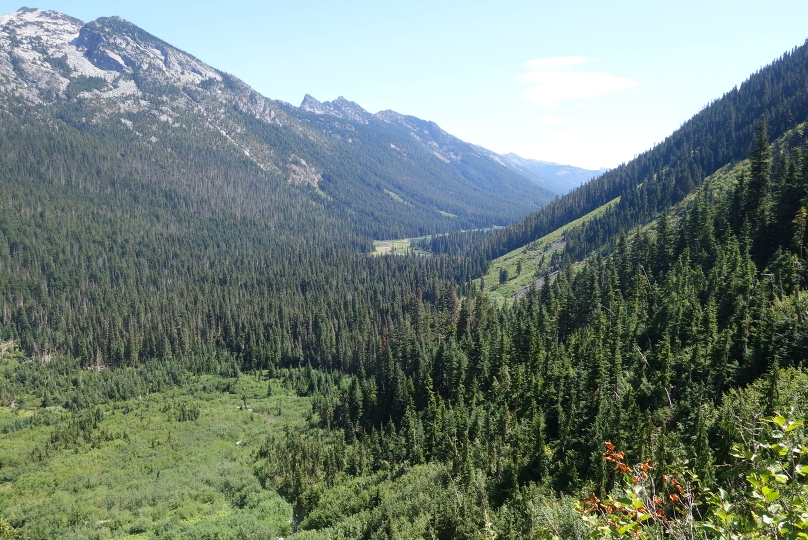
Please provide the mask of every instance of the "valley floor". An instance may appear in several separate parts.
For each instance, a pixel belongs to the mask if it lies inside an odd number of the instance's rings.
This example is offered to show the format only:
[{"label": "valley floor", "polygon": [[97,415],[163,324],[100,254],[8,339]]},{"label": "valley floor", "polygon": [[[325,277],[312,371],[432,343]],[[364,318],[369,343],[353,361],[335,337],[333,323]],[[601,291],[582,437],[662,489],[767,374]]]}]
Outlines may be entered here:
[{"label": "valley floor", "polygon": [[[242,376],[232,379],[210,376],[195,377],[188,387],[146,395],[128,401],[106,404],[75,414],[58,407],[40,408],[40,400],[32,396],[0,409],[0,499],[4,517],[23,526],[19,528],[30,538],[272,538],[287,536],[293,532],[292,506],[274,491],[262,488],[253,472],[254,454],[269,434],[305,428],[311,399],[294,395],[274,381],[270,383],[260,377]],[[276,388],[271,397],[267,396],[268,384]]]}]

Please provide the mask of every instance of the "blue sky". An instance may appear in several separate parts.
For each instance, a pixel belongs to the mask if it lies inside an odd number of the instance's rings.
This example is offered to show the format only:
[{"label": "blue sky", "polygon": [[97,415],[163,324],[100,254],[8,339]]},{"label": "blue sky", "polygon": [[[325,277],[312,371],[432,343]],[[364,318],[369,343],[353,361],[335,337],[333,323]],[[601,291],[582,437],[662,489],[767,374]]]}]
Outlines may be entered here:
[{"label": "blue sky", "polygon": [[[195,1],[139,1],[44,0],[29,6],[57,10],[86,21],[117,14],[217,68],[236,75],[268,97],[299,104],[306,92],[323,101],[343,96],[374,112],[387,108],[433,121],[457,137],[502,153],[515,152],[526,157],[593,168],[616,166],[660,141],[700,109],[785,52],[808,39],[808,1],[681,1],[660,3],[644,1],[574,2],[375,1],[311,2]],[[0,0],[0,12],[16,11],[22,4]]]}]

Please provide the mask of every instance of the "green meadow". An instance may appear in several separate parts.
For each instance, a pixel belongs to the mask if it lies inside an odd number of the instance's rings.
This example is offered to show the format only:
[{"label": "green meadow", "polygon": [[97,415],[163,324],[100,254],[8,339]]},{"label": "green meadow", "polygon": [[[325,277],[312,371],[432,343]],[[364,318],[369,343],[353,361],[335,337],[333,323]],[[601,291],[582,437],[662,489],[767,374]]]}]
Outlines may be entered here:
[{"label": "green meadow", "polygon": [[[563,249],[565,244],[564,235],[569,230],[580,226],[604,214],[618,203],[619,197],[587,214],[524,246],[514,250],[492,261],[487,274],[483,276],[482,281],[483,288],[491,298],[501,303],[507,299],[512,299],[539,279],[545,270],[549,267],[553,254]],[[507,272],[507,280],[501,281],[500,276],[503,269]],[[476,285],[480,285],[481,280],[476,280]]]},{"label": "green meadow", "polygon": [[[226,378],[208,375],[193,377],[187,386],[150,394],[120,402],[105,403],[73,413],[56,406],[42,408],[40,399],[30,394],[0,408],[0,515],[28,538],[43,538],[274,538],[288,536],[293,532],[292,507],[276,491],[262,488],[253,470],[255,452],[270,434],[306,428],[311,409],[310,399],[293,394],[277,381],[266,381],[260,374]],[[6,362],[5,371],[13,371],[15,362]]]}]

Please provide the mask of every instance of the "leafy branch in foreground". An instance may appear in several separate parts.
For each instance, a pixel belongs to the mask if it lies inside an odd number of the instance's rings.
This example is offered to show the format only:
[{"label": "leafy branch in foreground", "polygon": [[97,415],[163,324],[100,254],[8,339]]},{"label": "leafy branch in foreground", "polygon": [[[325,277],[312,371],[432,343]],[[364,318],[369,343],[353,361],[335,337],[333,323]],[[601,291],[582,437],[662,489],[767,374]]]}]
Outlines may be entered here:
[{"label": "leafy branch in foreground", "polygon": [[696,476],[686,471],[689,481],[681,482],[671,475],[661,475],[662,483],[658,485],[652,474],[653,467],[648,460],[630,467],[625,462],[625,453],[617,450],[613,443],[607,439],[604,460],[614,464],[614,470],[622,475],[622,482],[615,492],[602,501],[593,493],[577,507],[584,519],[593,528],[590,538],[653,538],[664,534],[676,539],[693,538],[694,516],[698,516],[697,502],[694,486]]},{"label": "leafy branch in foreground", "polygon": [[614,464],[614,470],[622,474],[622,479],[611,494],[602,501],[594,494],[577,505],[585,522],[591,527],[590,538],[647,539],[667,537],[679,539],[715,538],[725,540],[738,540],[772,538],[788,540],[808,539],[808,463],[808,442],[802,421],[777,415],[763,420],[771,427],[765,440],[753,439],[747,446],[735,445],[732,454],[738,461],[736,470],[743,471],[747,487],[745,492],[718,488],[715,492],[701,485],[700,479],[687,468],[680,474],[688,480],[681,481],[672,476],[662,475],[660,484],[652,477],[653,466],[647,461],[630,467],[624,462],[625,456],[609,441],[605,441],[604,459]]},{"label": "leafy branch in foreground", "polygon": [[805,462],[808,457],[808,439],[804,431],[804,423],[800,420],[791,420],[779,415],[764,420],[771,425],[768,442],[753,440],[747,449],[737,444],[733,449],[733,456],[740,460],[741,465],[747,468],[746,479],[750,489],[734,502],[730,495],[722,489],[710,496],[708,503],[712,509],[711,519],[704,523],[705,530],[712,532],[714,537],[723,539],[754,538],[808,539],[808,466]]}]

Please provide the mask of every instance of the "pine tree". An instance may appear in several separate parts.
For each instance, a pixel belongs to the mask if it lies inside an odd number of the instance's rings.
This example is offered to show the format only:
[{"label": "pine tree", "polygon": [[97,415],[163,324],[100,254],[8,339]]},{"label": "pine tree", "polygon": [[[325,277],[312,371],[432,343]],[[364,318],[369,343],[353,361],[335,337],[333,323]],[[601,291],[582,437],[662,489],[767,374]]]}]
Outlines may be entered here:
[{"label": "pine tree", "polygon": [[758,124],[752,150],[749,157],[750,163],[750,177],[746,187],[744,210],[745,214],[749,218],[753,233],[759,229],[764,223],[765,214],[763,212],[762,205],[769,188],[771,164],[771,152],[768,138],[766,121],[765,117],[761,117]]}]

